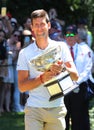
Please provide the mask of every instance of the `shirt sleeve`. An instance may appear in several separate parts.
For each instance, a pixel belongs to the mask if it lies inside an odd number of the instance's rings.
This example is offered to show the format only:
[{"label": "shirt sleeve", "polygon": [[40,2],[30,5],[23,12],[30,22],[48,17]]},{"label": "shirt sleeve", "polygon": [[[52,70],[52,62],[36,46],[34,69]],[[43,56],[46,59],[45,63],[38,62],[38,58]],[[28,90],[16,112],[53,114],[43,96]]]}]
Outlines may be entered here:
[{"label": "shirt sleeve", "polygon": [[27,59],[25,55],[24,50],[21,50],[19,53],[17,64],[17,70],[28,70],[28,65],[27,62],[28,64]]},{"label": "shirt sleeve", "polygon": [[[82,68],[83,68],[81,72],[79,74],[79,78],[77,82],[78,84],[79,82],[79,84],[88,80],[89,78],[90,73],[92,68],[92,52],[90,51],[89,50],[83,59],[84,60],[84,64],[82,64]],[[80,68],[79,67],[79,69],[80,69]]]}]

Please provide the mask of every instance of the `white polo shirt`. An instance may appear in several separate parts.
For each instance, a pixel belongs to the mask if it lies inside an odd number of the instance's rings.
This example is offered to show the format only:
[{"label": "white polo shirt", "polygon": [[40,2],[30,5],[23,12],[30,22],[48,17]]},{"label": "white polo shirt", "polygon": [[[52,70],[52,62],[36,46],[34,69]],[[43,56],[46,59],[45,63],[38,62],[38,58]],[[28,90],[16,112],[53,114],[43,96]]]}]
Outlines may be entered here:
[{"label": "white polo shirt", "polygon": [[[21,50],[19,54],[17,65],[17,70],[24,70],[29,71],[29,74],[31,79],[36,77],[42,73],[43,72],[38,71],[34,68],[31,67],[29,63],[30,61],[30,60],[46,51],[51,48],[56,46],[56,47],[60,46],[61,50],[60,54],[63,61],[64,62],[72,61],[72,57],[71,57],[69,49],[67,45],[65,44],[67,43],[61,42],[57,42],[53,40],[49,39],[49,43],[46,49],[42,50],[39,48],[38,47],[35,42],[31,44],[27,47]],[[49,101],[49,94],[47,90],[47,88],[42,85],[38,86],[38,87],[34,89],[29,91],[29,98],[27,100],[26,106],[39,107],[49,108],[53,107],[64,106],[64,104],[63,97],[57,99],[52,101]]]}]

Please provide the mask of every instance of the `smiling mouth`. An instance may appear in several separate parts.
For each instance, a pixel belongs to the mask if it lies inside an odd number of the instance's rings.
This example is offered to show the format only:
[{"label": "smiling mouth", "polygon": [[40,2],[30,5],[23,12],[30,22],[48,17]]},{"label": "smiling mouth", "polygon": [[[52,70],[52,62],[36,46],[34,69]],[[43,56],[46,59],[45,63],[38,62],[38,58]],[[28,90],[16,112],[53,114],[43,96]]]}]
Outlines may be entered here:
[{"label": "smiling mouth", "polygon": [[43,36],[41,37],[45,36],[45,33],[41,33],[39,34],[36,35],[40,37]]}]

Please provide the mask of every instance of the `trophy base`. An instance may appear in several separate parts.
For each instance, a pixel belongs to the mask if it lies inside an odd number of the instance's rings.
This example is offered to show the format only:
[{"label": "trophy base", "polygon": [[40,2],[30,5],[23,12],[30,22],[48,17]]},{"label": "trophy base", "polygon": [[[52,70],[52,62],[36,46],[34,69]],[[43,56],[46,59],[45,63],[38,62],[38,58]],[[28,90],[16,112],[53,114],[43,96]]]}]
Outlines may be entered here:
[{"label": "trophy base", "polygon": [[53,96],[50,97],[49,100],[50,101],[57,99],[65,95],[62,94],[64,93],[61,93],[57,94]]},{"label": "trophy base", "polygon": [[70,93],[78,87],[78,85],[76,84],[72,86],[66,89],[67,90],[61,90],[63,91],[59,93],[52,96],[50,95],[49,101],[52,101],[56,99],[61,98],[61,97],[66,95]]},{"label": "trophy base", "polygon": [[63,72],[59,75],[51,80],[45,83],[44,85],[47,89],[49,93],[50,96],[49,101],[51,101],[66,95],[72,91],[79,86],[73,82],[71,78],[69,73],[66,71],[64,72]]}]

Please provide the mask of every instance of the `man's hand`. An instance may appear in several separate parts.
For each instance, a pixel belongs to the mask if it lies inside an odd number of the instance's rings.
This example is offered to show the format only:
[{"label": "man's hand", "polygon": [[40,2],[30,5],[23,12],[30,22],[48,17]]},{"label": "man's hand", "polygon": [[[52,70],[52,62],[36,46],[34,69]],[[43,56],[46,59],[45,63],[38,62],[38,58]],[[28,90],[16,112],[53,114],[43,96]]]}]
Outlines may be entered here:
[{"label": "man's hand", "polygon": [[51,65],[48,71],[44,72],[41,76],[41,77],[42,82],[46,83],[45,82],[50,80],[57,75],[61,73],[63,69],[62,64],[64,62],[59,61],[58,62]]},{"label": "man's hand", "polygon": [[62,61],[58,61],[58,62],[52,65],[51,64],[50,70],[54,75],[55,76],[61,73],[63,69],[62,64],[64,63]]}]

